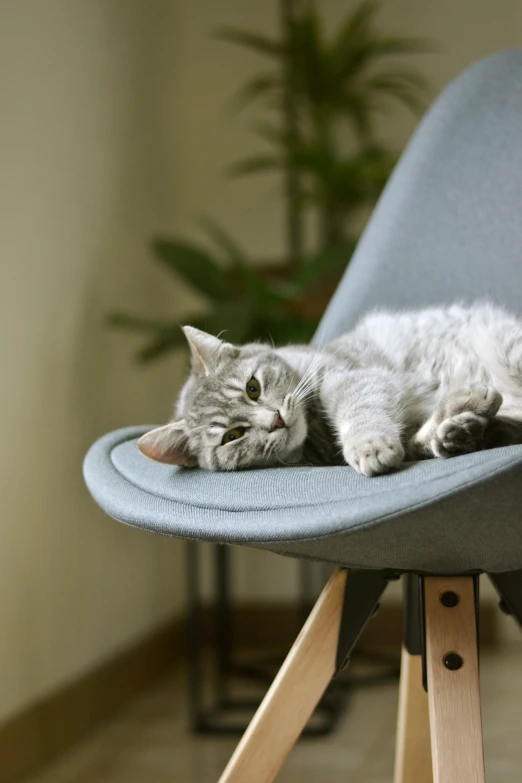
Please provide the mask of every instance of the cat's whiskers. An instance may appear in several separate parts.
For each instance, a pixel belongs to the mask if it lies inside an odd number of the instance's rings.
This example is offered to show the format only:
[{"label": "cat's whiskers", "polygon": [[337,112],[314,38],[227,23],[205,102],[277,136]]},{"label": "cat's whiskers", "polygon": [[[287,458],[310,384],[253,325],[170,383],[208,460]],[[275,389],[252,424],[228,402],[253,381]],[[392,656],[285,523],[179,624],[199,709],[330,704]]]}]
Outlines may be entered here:
[{"label": "cat's whiskers", "polygon": [[303,374],[294,390],[294,394],[298,392],[307,382],[313,371],[314,367],[314,363],[317,354],[314,354],[310,363]]},{"label": "cat's whiskers", "polygon": [[302,391],[307,388],[310,383],[310,382],[314,380],[314,376],[310,375],[309,377],[305,378],[302,379],[302,380],[296,388],[293,393],[293,396],[298,398]]},{"label": "cat's whiskers", "polygon": [[303,400],[310,396],[316,392],[318,386],[319,378],[317,375],[311,375],[304,384],[303,384],[293,393],[292,397],[295,402],[298,403]]},{"label": "cat's whiskers", "polygon": [[309,365],[303,374],[295,389],[294,390],[294,394],[300,392],[301,388],[305,386],[312,375],[316,368],[315,369],[314,363],[316,358],[315,354]]},{"label": "cat's whiskers", "polygon": [[299,399],[301,392],[308,387],[308,386],[311,381],[314,385],[317,381],[317,371],[321,368],[321,364],[325,361],[325,357],[321,354],[323,346],[319,345],[302,377],[294,390],[293,395],[294,399]]},{"label": "cat's whiskers", "polygon": [[295,408],[299,408],[305,405],[308,400],[315,396],[315,388],[312,388],[305,392],[301,394],[298,399],[294,400],[293,403]]},{"label": "cat's whiskers", "polygon": [[311,377],[300,383],[292,393],[291,398],[294,402],[298,402],[304,397],[308,394],[308,391],[316,386],[316,377]]},{"label": "cat's whiskers", "polygon": [[269,460],[273,453],[276,447],[276,442],[267,441],[265,448],[264,446],[263,454],[263,458],[267,461]]},{"label": "cat's whiskers", "polygon": [[310,390],[315,390],[317,385],[317,378],[312,376],[307,382],[307,383],[300,388],[297,394],[295,394],[293,398],[298,401],[303,398],[307,396]]},{"label": "cat's whiskers", "polygon": [[273,445],[268,439],[263,447],[263,457],[268,457],[269,455],[270,449]]},{"label": "cat's whiskers", "polygon": [[321,366],[318,365],[315,369],[317,370],[316,374],[309,378],[306,387],[308,387],[311,385],[318,387],[322,382],[332,374],[336,373],[336,369],[331,367],[324,372],[324,364]]},{"label": "cat's whiskers", "polygon": [[331,374],[335,372],[335,369],[330,369],[321,376],[315,375],[309,378],[305,384],[301,387],[296,396],[295,391],[292,397],[292,402],[297,407],[303,406],[309,399],[315,396],[321,383]]}]

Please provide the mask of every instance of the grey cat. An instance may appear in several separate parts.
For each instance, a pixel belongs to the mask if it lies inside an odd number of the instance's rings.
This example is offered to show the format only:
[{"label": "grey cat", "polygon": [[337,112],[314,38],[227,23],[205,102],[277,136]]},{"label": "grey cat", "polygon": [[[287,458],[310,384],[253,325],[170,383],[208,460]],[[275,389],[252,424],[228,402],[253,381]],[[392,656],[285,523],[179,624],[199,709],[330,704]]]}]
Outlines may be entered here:
[{"label": "grey cat", "polygon": [[147,433],[137,442],[141,451],[150,458],[167,463],[216,470],[233,470],[265,466],[347,464],[369,477],[395,469],[406,459],[446,458],[501,445],[522,443],[522,320],[484,302],[470,307],[456,305],[413,312],[375,312],[366,316],[354,330],[321,347],[291,346],[277,348],[259,343],[235,346],[187,325],[184,330],[192,355],[192,369],[178,399],[175,421]]}]

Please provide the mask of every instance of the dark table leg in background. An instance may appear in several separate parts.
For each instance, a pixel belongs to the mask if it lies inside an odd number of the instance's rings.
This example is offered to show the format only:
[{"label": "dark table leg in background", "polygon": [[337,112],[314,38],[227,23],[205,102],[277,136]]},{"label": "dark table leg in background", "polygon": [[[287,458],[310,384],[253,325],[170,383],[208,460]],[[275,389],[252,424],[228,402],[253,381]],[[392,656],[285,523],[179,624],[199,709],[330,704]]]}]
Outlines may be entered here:
[{"label": "dark table leg in background", "polygon": [[[245,730],[251,713],[256,709],[288,650],[281,650],[280,656],[262,654],[245,659],[236,649],[234,627],[234,608],[231,580],[234,552],[230,546],[216,545],[211,547],[213,587],[212,604],[204,607],[201,595],[201,543],[186,542],[188,613],[188,686],[190,727],[195,732],[211,734],[240,734]],[[323,735],[332,732],[346,707],[347,701],[354,685],[379,681],[380,677],[355,678],[348,672],[346,677],[336,678],[326,693],[304,734],[311,735]],[[301,561],[298,565],[299,593],[296,616],[300,622],[296,630],[296,636],[328,575],[323,567],[316,564]],[[233,687],[241,683],[249,683],[249,687],[259,684],[259,697],[242,698],[233,694]],[[380,661],[384,664],[386,677],[397,674],[387,661]],[[211,617],[212,628],[206,628],[206,620]]]}]

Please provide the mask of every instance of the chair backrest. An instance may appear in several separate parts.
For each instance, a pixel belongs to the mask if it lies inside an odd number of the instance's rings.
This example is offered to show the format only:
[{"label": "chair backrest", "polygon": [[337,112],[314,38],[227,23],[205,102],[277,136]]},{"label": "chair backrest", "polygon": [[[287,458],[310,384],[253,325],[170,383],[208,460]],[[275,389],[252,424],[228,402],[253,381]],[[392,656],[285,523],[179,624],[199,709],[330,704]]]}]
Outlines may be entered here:
[{"label": "chair backrest", "polygon": [[314,342],[328,340],[352,327],[361,314],[374,307],[406,308],[487,298],[516,312],[522,312],[522,50],[512,50],[495,55],[474,65],[455,80],[441,95],[423,120],[397,166],[378,204],[348,268],[323,318]]}]

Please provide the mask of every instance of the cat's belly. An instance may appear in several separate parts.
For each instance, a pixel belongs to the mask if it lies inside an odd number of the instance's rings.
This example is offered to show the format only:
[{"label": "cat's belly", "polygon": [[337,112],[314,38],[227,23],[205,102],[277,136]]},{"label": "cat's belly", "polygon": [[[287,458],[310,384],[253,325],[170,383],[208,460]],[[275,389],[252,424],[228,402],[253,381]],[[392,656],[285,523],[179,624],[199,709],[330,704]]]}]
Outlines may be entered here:
[{"label": "cat's belly", "polygon": [[334,442],[331,444],[321,444],[307,437],[304,445],[302,457],[299,464],[304,465],[323,466],[342,465],[346,464],[343,458],[342,450],[338,443]]},{"label": "cat's belly", "polygon": [[308,417],[308,433],[304,444],[301,464],[314,465],[341,465],[345,464],[342,454],[342,450],[334,431],[324,416],[319,412],[315,412],[315,414]]}]

